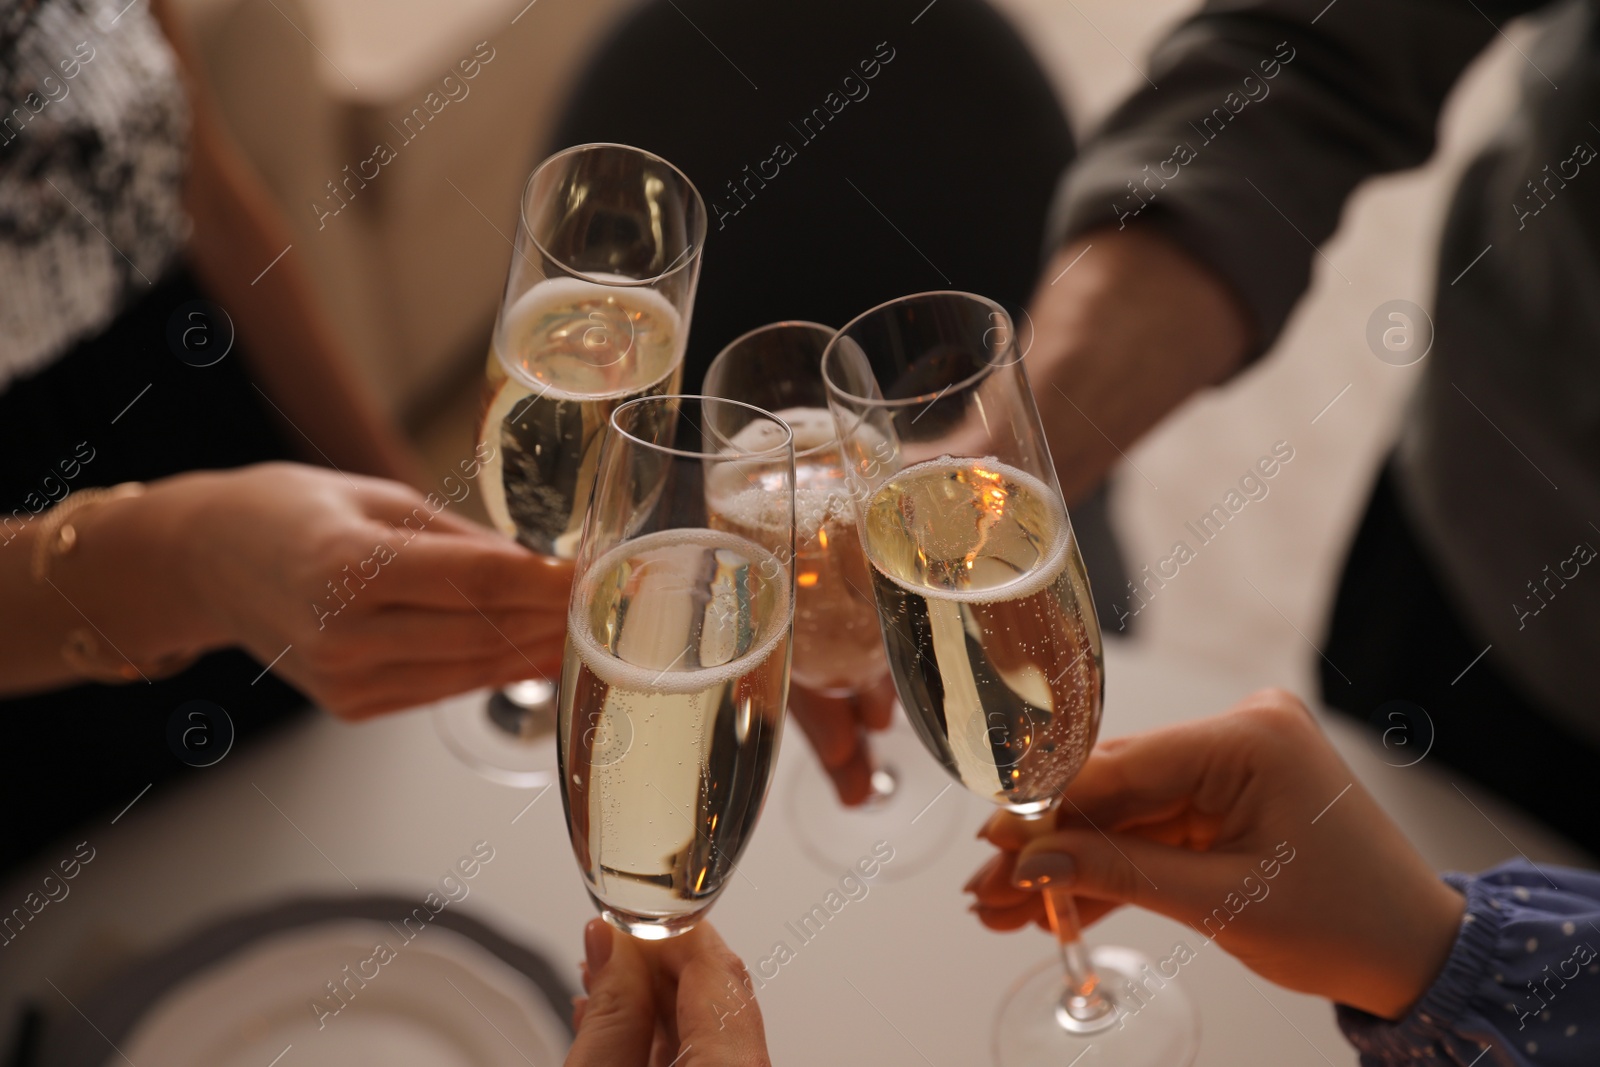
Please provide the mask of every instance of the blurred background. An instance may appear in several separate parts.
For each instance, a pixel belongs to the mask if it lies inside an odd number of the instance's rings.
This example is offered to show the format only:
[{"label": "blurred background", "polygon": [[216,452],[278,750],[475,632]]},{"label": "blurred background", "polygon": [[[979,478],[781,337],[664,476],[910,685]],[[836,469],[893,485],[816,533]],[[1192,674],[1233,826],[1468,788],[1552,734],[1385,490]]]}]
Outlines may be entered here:
[{"label": "blurred background", "polygon": [[[376,393],[400,417],[440,477],[471,451],[484,354],[508,259],[521,183],[544,149],[571,82],[631,0],[461,0],[451,5],[409,0],[181,0],[231,130],[283,206],[327,308]],[[1186,522],[1206,512],[1275,442],[1288,441],[1296,457],[1270,484],[1270,496],[1250,506],[1136,616],[1139,641],[1163,652],[1304,693],[1315,692],[1313,665],[1342,556],[1420,364],[1398,368],[1375,359],[1364,338],[1368,317],[1393,298],[1431,306],[1434,252],[1449,191],[1459,171],[1511,106],[1520,27],[1514,26],[1472,66],[1445,111],[1440,150],[1427,168],[1365,184],[1348,206],[1343,226],[1315,263],[1315,286],[1271,355],[1231,383],[1190,403],[1131,452],[1114,477],[1112,513],[1131,575],[1168,554]],[[1150,49],[1172,24],[1198,5],[1184,0],[997,0],[1051,72],[1080,139],[1138,83]],[[314,205],[337,206],[326,188],[385,141],[453,66],[486,40],[494,53],[463,99],[452,103],[336,216],[322,217]],[[1125,590],[1097,589],[1097,599],[1129,600]],[[721,62],[710,49],[687,62]]]}]

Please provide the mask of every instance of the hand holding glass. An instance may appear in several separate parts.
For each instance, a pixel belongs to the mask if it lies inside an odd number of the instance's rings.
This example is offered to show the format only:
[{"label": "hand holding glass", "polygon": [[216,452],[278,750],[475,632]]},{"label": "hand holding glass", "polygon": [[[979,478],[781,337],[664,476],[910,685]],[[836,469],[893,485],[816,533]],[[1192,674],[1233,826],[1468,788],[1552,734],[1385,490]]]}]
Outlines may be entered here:
[{"label": "hand holding glass", "polygon": [[[1101,638],[1090,593],[1009,316],[996,303],[970,294],[943,292],[901,298],[865,313],[840,330],[823,358],[823,371],[861,526],[891,670],[900,698],[923,742],[949,774],[973,792],[1023,817],[1037,818],[1051,812],[1084,763],[1097,736],[1103,696]],[[1115,993],[1101,983],[1102,971],[1137,980],[1142,957],[1119,948],[1085,952],[1069,887],[1041,886],[1061,950],[1061,964],[1025,978],[1004,1003],[995,1031],[995,1055],[1006,1067],[1065,1064],[1092,1042],[1103,1065],[1150,1067],[1187,1063],[1194,1049],[1195,1022],[1180,989],[1158,999],[1121,1027]]]},{"label": "hand holding glass", "polygon": [[[524,191],[517,234],[487,362],[485,404],[477,448],[484,506],[496,529],[544,557],[570,561],[575,554],[594,475],[596,454],[611,412],[627,399],[677,393],[705,233],[705,209],[698,192],[682,173],[655,155],[622,145],[596,144],[573,147],[549,157],[534,170]],[[492,695],[487,710],[446,704],[438,717],[441,730],[451,748],[488,778],[532,788],[548,780],[549,750],[534,743],[547,736],[554,720],[555,688],[549,679],[531,678]]]}]

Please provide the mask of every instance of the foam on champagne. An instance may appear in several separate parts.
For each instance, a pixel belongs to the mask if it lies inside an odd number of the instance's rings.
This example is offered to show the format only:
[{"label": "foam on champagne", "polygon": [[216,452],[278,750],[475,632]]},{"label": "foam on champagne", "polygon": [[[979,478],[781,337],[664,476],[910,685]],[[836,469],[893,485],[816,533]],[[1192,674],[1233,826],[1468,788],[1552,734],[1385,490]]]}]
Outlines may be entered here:
[{"label": "foam on champagne", "polygon": [[[790,427],[795,454],[794,521],[798,540],[805,542],[816,537],[816,531],[855,523],[848,487],[841,468],[834,422],[826,408],[785,408],[773,413]],[[782,488],[752,473],[734,457],[713,469],[710,492],[715,512],[732,525],[753,530],[781,531],[790,521],[784,501],[771,490]],[[782,429],[764,419],[750,422],[730,439],[728,453],[761,454],[782,446]]]},{"label": "foam on champagne", "polygon": [[[944,472],[949,479],[971,474],[993,483],[979,490],[991,497],[984,503],[995,512],[1005,510],[1014,495],[1041,506],[1035,517],[1044,522],[1036,537],[1045,547],[1036,559],[1010,579],[996,583],[960,588],[944,583],[914,580],[883,559],[883,544],[874,550],[875,538],[869,534],[867,550],[875,568],[886,578],[909,592],[932,599],[978,604],[1017,600],[1037,594],[1055,583],[1068,562],[1072,535],[1063,510],[1050,504],[1058,497],[1042,480],[989,456],[981,459],[947,456],[908,467],[881,486],[868,506],[868,528],[876,532],[895,520],[894,515],[905,517],[904,508],[917,503],[904,492],[907,485],[924,486]],[[955,554],[974,553],[974,545],[953,545]],[[922,545],[922,538],[913,538],[913,543]],[[938,502],[930,499],[927,506],[937,506]]]},{"label": "foam on champagne", "polygon": [[[507,376],[555,400],[593,400],[635,395],[671,374],[678,364],[677,350],[682,344],[680,315],[670,301],[652,288],[628,284],[608,285],[577,278],[555,277],[536,283],[505,310],[493,347]],[[552,331],[578,331],[576,343],[553,345],[548,352],[524,354],[523,349],[531,338],[550,346]],[[586,363],[602,381],[585,383],[576,379]],[[597,273],[593,278],[627,284],[632,279]],[[625,363],[628,373],[607,375],[597,373]],[[556,323],[556,330],[541,329],[541,319],[571,320]],[[556,360],[579,354],[576,362],[564,367]]]},{"label": "foam on champagne", "polygon": [[662,295],[646,287],[603,285],[577,278],[554,278],[534,285],[506,309],[492,344],[487,371],[488,393],[479,438],[486,451],[483,503],[494,526],[537,552],[570,558],[576,551],[602,438],[612,410],[628,399],[677,391],[685,339],[682,318]]},{"label": "foam on champagne", "polygon": [[[818,691],[837,693],[860,691],[882,677],[886,666],[871,589],[871,573],[861,549],[850,489],[832,419],[824,408],[786,408],[775,413],[791,427],[795,454],[795,612],[791,678],[795,684]],[[768,543],[787,533],[787,498],[761,482],[783,480],[770,464],[754,467],[732,460],[711,471],[708,495],[713,525]],[[745,427],[730,443],[732,451],[770,450],[784,439],[782,428],[765,421]]]},{"label": "foam on champagne", "polygon": [[[790,610],[788,572],[774,554],[740,536],[706,529],[668,529],[623,542],[596,561],[582,579],[570,609],[568,635],[579,658],[598,678],[619,689],[646,694],[688,694],[704,692],[748,673],[760,666],[789,633]],[[726,552],[745,565],[753,578],[752,598],[769,595],[775,597],[770,610],[758,617],[756,638],[726,662],[710,666],[677,667],[678,659],[661,668],[630,663],[596,639],[593,612],[601,595],[616,596],[614,586],[608,595],[605,583],[615,582],[627,567],[661,550],[686,547]]]}]

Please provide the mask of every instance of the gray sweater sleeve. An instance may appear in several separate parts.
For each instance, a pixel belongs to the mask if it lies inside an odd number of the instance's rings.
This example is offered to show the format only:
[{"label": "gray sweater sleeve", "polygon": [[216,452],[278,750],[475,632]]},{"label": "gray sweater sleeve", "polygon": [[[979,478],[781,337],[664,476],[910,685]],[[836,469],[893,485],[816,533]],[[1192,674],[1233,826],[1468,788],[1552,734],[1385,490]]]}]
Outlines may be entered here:
[{"label": "gray sweater sleeve", "polygon": [[1056,244],[1102,226],[1154,225],[1227,280],[1252,314],[1260,348],[1269,346],[1307,285],[1316,248],[1335,230],[1345,197],[1365,176],[1421,164],[1432,151],[1440,106],[1463,69],[1497,32],[1498,23],[1542,4],[1507,0],[1212,0],[1155,49],[1149,76],[1159,88],[1144,87],[1115,111],[1062,181],[1052,215],[1050,238]]}]

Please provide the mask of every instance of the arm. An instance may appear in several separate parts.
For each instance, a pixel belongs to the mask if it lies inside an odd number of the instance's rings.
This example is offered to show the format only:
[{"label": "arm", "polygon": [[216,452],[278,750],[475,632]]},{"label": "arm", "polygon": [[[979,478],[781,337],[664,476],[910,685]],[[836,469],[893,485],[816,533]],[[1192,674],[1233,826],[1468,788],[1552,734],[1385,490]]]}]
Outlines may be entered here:
[{"label": "arm", "polygon": [[[152,482],[141,496],[85,504],[66,516],[76,535],[71,550],[51,560],[42,582],[29,573],[36,542],[49,525],[45,516],[30,522],[0,549],[0,601],[26,622],[0,643],[0,696],[57,687],[86,679],[64,650],[70,638],[90,643],[92,676],[144,684],[168,662],[221,647],[240,646],[328,710],[350,719],[413,706],[466,690],[559,671],[571,577],[570,564],[545,559],[447,512],[449,501],[390,482],[293,464],[266,464],[232,471],[192,473]],[[76,492],[56,507],[87,499]]]},{"label": "arm", "polygon": [[[182,476],[151,484],[144,495],[87,505],[74,512],[70,520],[79,538],[71,554],[51,562],[44,581],[35,580],[31,572],[45,521],[36,518],[10,537],[0,554],[0,597],[26,625],[11,627],[0,647],[0,697],[58,687],[82,680],[69,665],[62,652],[70,633],[83,630],[105,654],[92,658],[110,671],[123,669],[138,679],[129,664],[151,664],[224,645],[219,629],[194,608],[190,596],[172,591],[173,577],[183,570],[178,550],[185,542],[181,531],[173,528],[190,478]],[[135,626],[117,626],[114,620],[138,620]],[[108,528],[117,530],[115,537],[103,535]]]},{"label": "arm", "polygon": [[1069,244],[1052,259],[1033,301],[1034,344],[1029,363],[1031,380],[1064,496],[1073,502],[1100,484],[1122,452],[1192,394],[1225,378],[1243,363],[1252,338],[1246,312],[1220,278],[1172,242],[1148,228],[1094,231]]},{"label": "arm", "polygon": [[268,193],[236,147],[206,89],[198,57],[169,1],[156,3],[155,12],[182,65],[192,116],[191,156],[184,203],[194,225],[188,253],[205,287],[235,321],[250,358],[252,376],[266,395],[295,426],[284,431],[308,462],[331,463],[335,468],[421,484],[417,461],[387,418],[378,409],[351,366],[334,329],[322,310],[297,248],[266,270],[294,238]]},{"label": "arm", "polygon": [[1367,1066],[1428,1062],[1468,1067],[1492,1044],[1501,1054],[1483,1064],[1587,1064],[1595,1061],[1600,1035],[1592,1026],[1600,1007],[1600,884],[1597,874],[1516,863],[1474,877],[1435,875],[1324,738],[1302,704],[1287,694],[1269,691],[1252,696],[1229,713],[1102,743],[1066,795],[1069,801],[1052,827],[996,815],[983,833],[1002,850],[967,883],[981,922],[1000,930],[1045,923],[1038,886],[1069,884],[1089,922],[1129,902],[1173,918],[1195,932],[1175,961],[1179,967],[1214,943],[1272,982],[1339,1003],[1339,1022]]},{"label": "arm", "polygon": [[1345,1035],[1363,1055],[1363,1063],[1406,1065],[1429,1053],[1446,1063],[1471,1064],[1490,1043],[1510,1055],[1515,1064],[1590,1064],[1600,1057],[1600,1036],[1592,1025],[1600,1015],[1600,879],[1594,873],[1514,861],[1475,876],[1451,874],[1444,879],[1467,898],[1466,920],[1439,977],[1409,1013],[1394,1022],[1342,1005],[1337,1018]]},{"label": "arm", "polygon": [[1459,3],[1454,0],[1339,0],[1330,7],[1298,0],[1213,1],[1156,49],[1149,74],[1160,88],[1137,92],[1111,116],[1061,182],[1049,242],[1061,250],[1048,264],[1031,306],[1037,336],[1030,366],[1064,490],[1070,500],[1097,482],[1122,449],[1195,391],[1222,379],[1272,343],[1308,282],[1318,246],[1335,230],[1345,198],[1360,181],[1374,174],[1419,164],[1432,152],[1439,109],[1462,70],[1494,35],[1496,22],[1540,5],[1528,2]]}]

